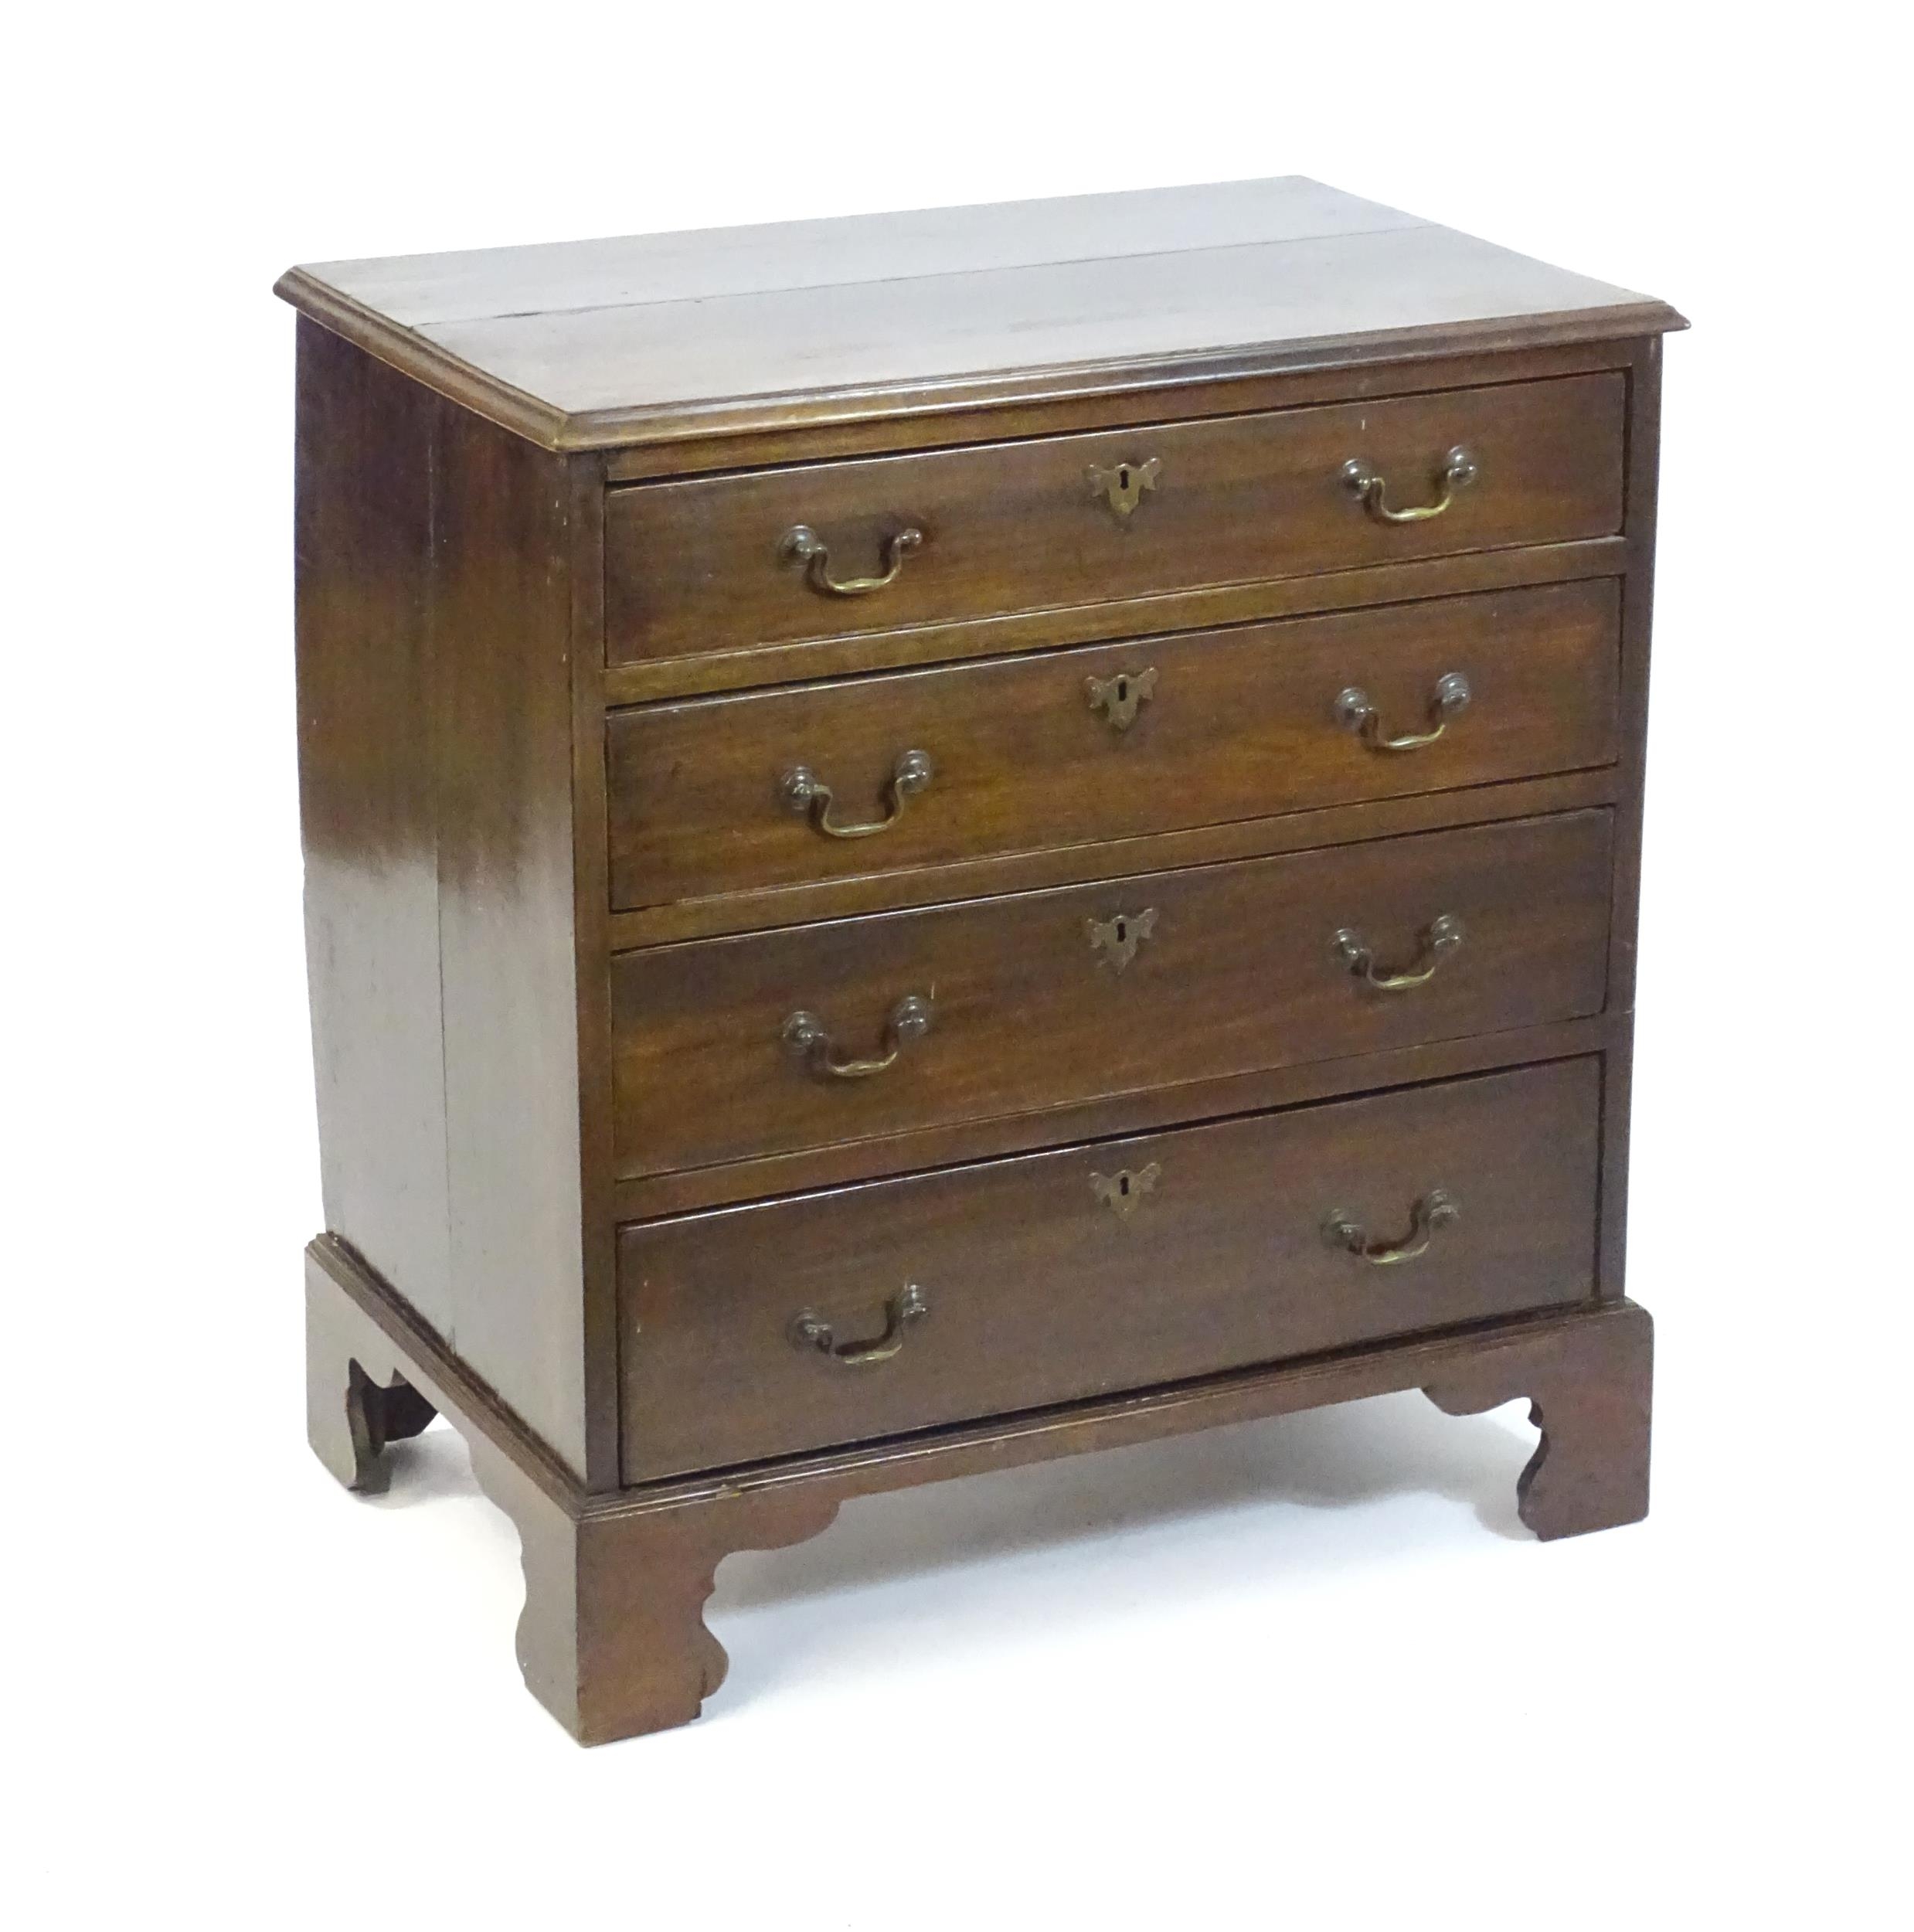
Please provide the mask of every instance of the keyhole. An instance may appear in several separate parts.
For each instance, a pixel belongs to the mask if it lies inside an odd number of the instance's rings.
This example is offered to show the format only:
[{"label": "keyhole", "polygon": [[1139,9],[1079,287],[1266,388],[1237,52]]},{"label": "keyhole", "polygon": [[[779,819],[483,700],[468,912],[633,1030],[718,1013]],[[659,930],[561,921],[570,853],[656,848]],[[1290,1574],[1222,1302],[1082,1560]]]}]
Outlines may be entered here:
[{"label": "keyhole", "polygon": [[1131,1179],[1128,1173],[1125,1172],[1119,1177],[1119,1193],[1127,1199],[1131,1193]]},{"label": "keyhole", "polygon": [[1117,478],[1120,489],[1127,492],[1130,489],[1132,477],[1132,469],[1127,463],[1120,463],[1117,469]]},{"label": "keyhole", "polygon": [[1119,703],[1127,702],[1129,694],[1129,682],[1126,675],[1120,675],[1116,681],[1116,695]]},{"label": "keyhole", "polygon": [[1127,940],[1128,932],[1127,919],[1120,916],[1115,922],[1115,935],[1119,945],[1124,943]]}]

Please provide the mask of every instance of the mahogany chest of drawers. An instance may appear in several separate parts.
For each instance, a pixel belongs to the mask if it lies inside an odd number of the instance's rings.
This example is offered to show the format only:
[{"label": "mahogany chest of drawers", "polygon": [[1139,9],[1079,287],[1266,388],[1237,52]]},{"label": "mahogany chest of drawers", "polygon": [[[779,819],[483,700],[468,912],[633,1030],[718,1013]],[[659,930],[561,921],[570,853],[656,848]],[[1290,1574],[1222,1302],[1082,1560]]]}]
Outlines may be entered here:
[{"label": "mahogany chest of drawers", "polygon": [[723,1672],[702,1611],[722,1555],[811,1536],[855,1495],[1382,1391],[1419,1387],[1455,1412],[1529,1397],[1544,1430],[1521,1507],[1544,1538],[1628,1522],[1647,1508],[1650,1323],[1623,1293],[1626,1146],[1661,333],[1682,324],[1668,308],[1294,178],[1208,189],[295,269],[279,285],[299,310],[297,524],[299,723],[311,977],[327,1230],[308,1250],[311,1434],[348,1485],[379,1487],[384,1444],[447,1413],[522,1537],[527,1590],[518,1651],[531,1688],[588,1741],[689,1719]]}]

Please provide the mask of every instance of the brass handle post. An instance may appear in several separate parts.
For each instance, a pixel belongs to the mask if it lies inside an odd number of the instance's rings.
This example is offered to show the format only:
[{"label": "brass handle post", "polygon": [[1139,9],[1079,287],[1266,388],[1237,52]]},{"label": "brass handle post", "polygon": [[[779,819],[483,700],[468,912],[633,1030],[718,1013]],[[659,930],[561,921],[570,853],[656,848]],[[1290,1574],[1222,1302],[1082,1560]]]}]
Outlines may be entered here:
[{"label": "brass handle post", "polygon": [[1433,689],[1426,711],[1429,729],[1391,736],[1382,736],[1379,709],[1364,688],[1351,685],[1341,691],[1334,701],[1334,714],[1337,723],[1372,750],[1382,753],[1401,753],[1430,745],[1443,736],[1449,723],[1469,705],[1473,694],[1468,679],[1460,672],[1449,672],[1439,677]]},{"label": "brass handle post", "polygon": [[1444,913],[1436,919],[1420,934],[1418,954],[1409,966],[1397,970],[1379,969],[1373,951],[1355,929],[1343,928],[1334,934],[1334,946],[1353,975],[1379,992],[1396,992],[1419,986],[1431,978],[1446,959],[1458,950],[1465,937],[1462,922],[1457,916]]},{"label": "brass handle post", "polygon": [[835,821],[831,815],[835,793],[809,767],[799,765],[785,772],[780,782],[780,794],[787,810],[807,817],[817,832],[834,838],[855,839],[888,831],[901,816],[907,798],[926,791],[933,781],[935,770],[927,753],[915,748],[899,754],[883,789],[884,815],[876,819],[847,823]]},{"label": "brass handle post", "polygon": [[904,1345],[906,1328],[928,1315],[928,1303],[921,1289],[913,1282],[884,1303],[885,1326],[875,1339],[864,1342],[838,1342],[833,1324],[814,1310],[805,1309],[794,1318],[787,1332],[794,1347],[815,1349],[842,1366],[858,1367],[878,1364],[896,1355]]},{"label": "brass handle post", "polygon": [[1385,502],[1385,480],[1367,459],[1355,457],[1345,464],[1340,474],[1344,485],[1373,519],[1392,525],[1429,521],[1445,513],[1451,506],[1457,492],[1473,484],[1480,475],[1479,461],[1465,446],[1457,445],[1447,451],[1435,469],[1433,484],[1440,494],[1432,503],[1399,509],[1391,509]]},{"label": "brass handle post", "polygon": [[1372,1265],[1388,1266],[1415,1260],[1427,1251],[1436,1232],[1460,1219],[1460,1202],[1451,1191],[1438,1186],[1413,1202],[1409,1231],[1400,1241],[1379,1242],[1371,1240],[1362,1224],[1347,1209],[1332,1209],[1322,1223],[1323,1237],[1330,1246],[1345,1250]]},{"label": "brass handle post", "polygon": [[785,562],[804,567],[811,586],[819,592],[842,597],[867,595],[887,587],[898,579],[907,556],[924,544],[924,532],[916,526],[907,526],[885,539],[879,554],[884,567],[880,575],[834,579],[829,571],[829,548],[824,539],[811,526],[799,525],[787,531],[780,543],[780,556]]},{"label": "brass handle post", "polygon": [[882,1072],[896,1063],[906,1044],[922,1038],[930,1030],[933,1012],[930,999],[913,993],[899,1001],[888,1017],[879,1053],[865,1059],[846,1056],[838,1049],[824,1022],[814,1013],[801,1010],[791,1013],[783,1025],[782,1038],[787,1051],[805,1063],[814,1073],[838,1080],[865,1078]]}]

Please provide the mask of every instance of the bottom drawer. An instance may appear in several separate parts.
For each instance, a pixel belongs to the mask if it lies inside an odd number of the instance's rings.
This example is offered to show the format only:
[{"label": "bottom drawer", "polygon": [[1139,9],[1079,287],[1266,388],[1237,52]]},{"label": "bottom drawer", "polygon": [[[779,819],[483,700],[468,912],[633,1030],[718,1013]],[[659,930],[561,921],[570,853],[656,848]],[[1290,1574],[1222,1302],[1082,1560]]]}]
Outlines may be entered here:
[{"label": "bottom drawer", "polygon": [[1589,1057],[631,1226],[620,1236],[624,1478],[630,1483],[899,1434],[1580,1299],[1593,1289],[1600,1062]]}]

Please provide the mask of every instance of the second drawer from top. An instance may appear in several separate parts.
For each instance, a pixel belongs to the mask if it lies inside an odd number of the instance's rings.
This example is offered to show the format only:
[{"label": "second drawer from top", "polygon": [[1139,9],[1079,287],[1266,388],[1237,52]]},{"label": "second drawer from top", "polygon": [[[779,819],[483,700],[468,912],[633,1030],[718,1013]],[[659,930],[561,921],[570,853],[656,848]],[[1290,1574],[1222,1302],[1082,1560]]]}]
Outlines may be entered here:
[{"label": "second drawer from top", "polygon": [[1616,754],[1620,585],[1613,579],[1566,583],[644,708],[614,715],[608,729],[608,796],[613,904],[618,910],[1196,827],[1607,765]]}]

